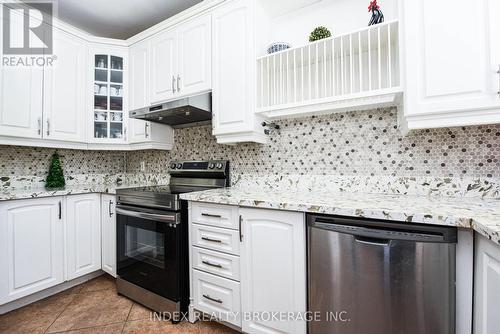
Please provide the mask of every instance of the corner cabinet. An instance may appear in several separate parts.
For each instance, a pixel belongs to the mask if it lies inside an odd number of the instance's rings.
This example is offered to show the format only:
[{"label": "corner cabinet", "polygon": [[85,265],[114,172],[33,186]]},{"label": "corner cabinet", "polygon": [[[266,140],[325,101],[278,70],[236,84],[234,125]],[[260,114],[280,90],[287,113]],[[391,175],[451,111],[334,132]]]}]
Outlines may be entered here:
[{"label": "corner cabinet", "polygon": [[[495,0],[479,0],[472,6],[466,0],[447,0],[437,1],[426,0],[415,2],[400,1],[403,27],[402,42],[404,46],[404,57],[406,80],[404,115],[409,130],[413,129],[500,123],[500,27],[500,23],[495,14],[500,11],[500,2]],[[467,19],[459,24],[457,18],[463,15],[463,8],[467,8]]]},{"label": "corner cabinet", "polygon": [[64,282],[64,234],[63,197],[41,198],[43,199],[7,201],[0,203],[0,268],[0,305]]},{"label": "corner cabinet", "polygon": [[262,119],[256,115],[256,50],[257,26],[261,23],[257,21],[257,12],[255,0],[233,0],[223,4],[212,12],[212,41],[213,55],[212,59],[213,91],[213,133],[217,138],[218,143],[232,144],[240,142],[248,142],[267,143],[267,138],[261,125]]},{"label": "corner cabinet", "polygon": [[475,272],[474,329],[474,334],[489,334],[498,333],[500,326],[500,319],[497,312],[500,308],[500,245],[493,242],[480,235],[476,234],[475,247]]},{"label": "corner cabinet", "polygon": [[127,144],[127,136],[126,138],[128,114],[127,116],[127,86],[128,56],[126,47],[120,48],[109,48],[91,47],[89,56],[91,67],[91,91],[89,104],[91,107],[91,121],[89,125],[89,143],[117,144]]}]

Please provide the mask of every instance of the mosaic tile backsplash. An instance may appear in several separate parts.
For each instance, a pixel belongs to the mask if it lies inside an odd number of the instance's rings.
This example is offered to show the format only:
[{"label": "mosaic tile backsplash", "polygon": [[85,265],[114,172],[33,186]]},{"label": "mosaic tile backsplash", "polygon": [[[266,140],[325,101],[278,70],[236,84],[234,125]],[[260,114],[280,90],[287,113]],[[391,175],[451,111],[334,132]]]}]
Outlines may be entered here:
[{"label": "mosaic tile backsplash", "polygon": [[141,151],[127,153],[127,168],[129,172],[140,171],[140,161],[146,161],[148,172],[163,170],[170,160],[227,159],[231,161],[233,175],[249,174],[300,175],[310,174],[319,175],[417,177],[466,177],[495,179],[500,177],[500,125],[479,126],[459,128],[422,130],[413,132],[406,136],[402,135],[397,127],[397,113],[394,108],[356,112],[278,121],[281,129],[271,133],[269,145],[243,144],[233,146],[219,145],[211,134],[211,128],[207,126],[175,130],[175,148],[170,152]]},{"label": "mosaic tile backsplash", "polygon": [[[369,111],[362,111],[278,121],[281,129],[270,134],[270,142],[266,145],[248,143],[231,146],[217,144],[209,126],[175,130],[175,146],[171,152],[159,151],[115,152],[59,150],[66,175],[140,173],[141,160],[146,162],[146,174],[164,174],[171,160],[227,159],[231,161],[233,181],[240,180],[242,184],[249,184],[249,179],[261,177],[260,184],[267,184],[278,176],[286,176],[286,183],[299,179],[301,175],[313,175],[317,178],[308,185],[321,183],[325,176],[341,189],[349,188],[351,184],[356,184],[359,190],[374,192],[380,187],[381,192],[402,193],[409,187],[407,179],[424,186],[426,194],[438,188],[445,188],[445,194],[461,193],[472,188],[497,193],[500,188],[500,125],[477,126],[461,128],[420,130],[403,137],[397,126],[397,111],[392,108]],[[53,149],[0,146],[0,177],[21,176],[43,178],[46,174]],[[422,194],[421,189],[405,193]],[[369,184],[369,188],[363,189],[365,184]]]}]

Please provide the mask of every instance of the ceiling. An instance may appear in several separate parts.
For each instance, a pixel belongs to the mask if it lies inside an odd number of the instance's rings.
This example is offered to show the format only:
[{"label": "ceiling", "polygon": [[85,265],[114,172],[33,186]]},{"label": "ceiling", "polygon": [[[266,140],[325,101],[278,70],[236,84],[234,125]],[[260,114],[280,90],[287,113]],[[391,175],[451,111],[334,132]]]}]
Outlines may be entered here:
[{"label": "ceiling", "polygon": [[202,1],[200,0],[88,0],[57,0],[56,16],[63,21],[96,36],[121,39],[126,39],[172,16]]}]

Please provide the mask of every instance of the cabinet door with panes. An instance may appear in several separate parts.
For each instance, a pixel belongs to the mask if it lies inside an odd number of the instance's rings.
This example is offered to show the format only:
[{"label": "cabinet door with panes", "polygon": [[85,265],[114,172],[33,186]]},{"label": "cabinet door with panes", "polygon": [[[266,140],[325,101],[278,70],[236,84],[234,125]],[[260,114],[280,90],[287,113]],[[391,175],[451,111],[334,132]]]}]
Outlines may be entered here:
[{"label": "cabinet door with panes", "polygon": [[93,94],[92,105],[93,111],[92,132],[91,137],[93,142],[118,143],[126,143],[126,129],[128,116],[126,106],[125,94],[126,84],[126,62],[125,53],[105,53],[95,52],[92,54],[93,62]]}]

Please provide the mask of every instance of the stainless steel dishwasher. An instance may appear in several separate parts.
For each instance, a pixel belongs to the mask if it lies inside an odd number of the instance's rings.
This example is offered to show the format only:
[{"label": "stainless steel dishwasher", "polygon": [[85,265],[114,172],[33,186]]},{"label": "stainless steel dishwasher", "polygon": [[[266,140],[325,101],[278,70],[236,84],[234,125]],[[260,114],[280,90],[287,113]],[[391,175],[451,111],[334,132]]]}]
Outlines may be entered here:
[{"label": "stainless steel dishwasher", "polygon": [[426,225],[310,214],[307,218],[308,230],[308,309],[317,316],[317,321],[309,321],[309,334],[455,334],[455,257],[457,237],[457,228]]}]

